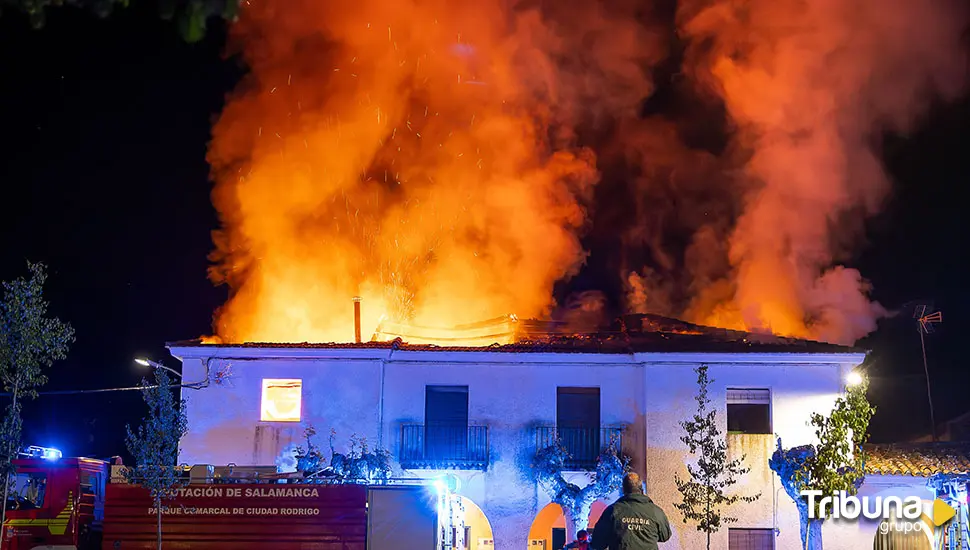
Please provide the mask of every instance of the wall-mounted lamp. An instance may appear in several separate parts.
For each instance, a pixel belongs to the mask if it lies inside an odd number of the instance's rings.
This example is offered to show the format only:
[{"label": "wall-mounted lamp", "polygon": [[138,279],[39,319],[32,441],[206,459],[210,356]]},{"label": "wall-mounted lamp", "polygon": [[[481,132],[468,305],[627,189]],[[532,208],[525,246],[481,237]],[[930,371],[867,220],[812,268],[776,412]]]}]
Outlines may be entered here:
[{"label": "wall-mounted lamp", "polygon": [[862,373],[857,369],[853,369],[855,370],[850,371],[846,377],[846,385],[849,387],[854,387],[859,385],[863,383],[865,379]]}]

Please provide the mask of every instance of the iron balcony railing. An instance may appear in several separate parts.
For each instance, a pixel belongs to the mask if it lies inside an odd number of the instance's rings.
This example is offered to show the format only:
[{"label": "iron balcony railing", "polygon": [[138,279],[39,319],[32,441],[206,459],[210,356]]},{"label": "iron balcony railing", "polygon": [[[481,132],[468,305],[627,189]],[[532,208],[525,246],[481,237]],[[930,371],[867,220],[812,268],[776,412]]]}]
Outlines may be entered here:
[{"label": "iron balcony railing", "polygon": [[536,450],[542,449],[558,443],[564,447],[570,456],[563,462],[566,469],[581,470],[590,470],[595,469],[600,454],[607,449],[613,440],[619,453],[622,449],[622,428],[610,427],[539,427],[536,431]]},{"label": "iron balcony railing", "polygon": [[406,424],[401,426],[401,443],[399,459],[403,469],[440,469],[483,470],[487,469],[489,458],[489,449],[488,428],[484,426],[475,426],[443,424],[439,425]]}]

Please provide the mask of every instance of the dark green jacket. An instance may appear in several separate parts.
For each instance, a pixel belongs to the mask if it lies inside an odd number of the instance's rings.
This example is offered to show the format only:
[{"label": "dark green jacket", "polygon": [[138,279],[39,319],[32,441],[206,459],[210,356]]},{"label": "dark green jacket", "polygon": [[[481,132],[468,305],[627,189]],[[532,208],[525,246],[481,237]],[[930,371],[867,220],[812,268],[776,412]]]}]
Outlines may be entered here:
[{"label": "dark green jacket", "polygon": [[641,494],[630,494],[622,497],[606,508],[597,522],[592,535],[591,546],[594,550],[658,550],[658,542],[665,542],[671,538],[671,530],[668,520],[663,511],[646,496]]}]

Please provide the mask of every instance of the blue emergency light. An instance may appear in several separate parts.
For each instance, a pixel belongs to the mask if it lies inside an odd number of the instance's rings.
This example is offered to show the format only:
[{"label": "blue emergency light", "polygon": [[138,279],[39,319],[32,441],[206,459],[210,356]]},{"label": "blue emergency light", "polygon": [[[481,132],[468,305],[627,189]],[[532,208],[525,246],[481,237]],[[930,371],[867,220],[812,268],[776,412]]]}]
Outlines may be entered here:
[{"label": "blue emergency light", "polygon": [[40,458],[48,460],[57,460],[63,457],[63,453],[57,449],[48,447],[32,446],[28,446],[21,454],[34,458]]}]

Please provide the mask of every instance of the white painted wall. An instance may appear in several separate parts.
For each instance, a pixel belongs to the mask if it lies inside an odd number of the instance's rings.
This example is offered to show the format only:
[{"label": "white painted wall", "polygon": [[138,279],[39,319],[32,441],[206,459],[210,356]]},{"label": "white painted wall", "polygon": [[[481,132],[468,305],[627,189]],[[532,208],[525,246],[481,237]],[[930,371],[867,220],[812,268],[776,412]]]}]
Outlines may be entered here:
[{"label": "white painted wall", "polygon": [[[682,516],[671,506],[681,498],[674,481],[676,476],[687,477],[685,450],[678,423],[695,411],[696,376],[693,370],[695,363],[665,363],[646,364],[644,371],[649,381],[646,396],[647,455],[646,482],[649,495],[665,508],[674,528],[674,535],[668,546],[685,550],[706,547],[706,535],[683,523]],[[709,397],[718,410],[718,418],[722,431],[726,432],[726,388],[768,388],[772,396],[772,428],[786,448],[814,441],[813,432],[807,423],[811,412],[828,412],[840,392],[842,375],[849,369],[843,364],[785,364],[757,362],[735,362],[709,365],[709,376],[713,381],[709,389]],[[747,454],[746,464],[752,470],[735,488],[748,495],[762,493],[758,501],[748,504],[741,503],[727,513],[740,519],[732,527],[749,528],[779,528],[778,548],[797,548],[798,536],[797,509],[783,490],[775,494],[780,485],[766,463],[777,445],[775,436],[750,435],[728,437],[734,455]],[[728,548],[728,533],[725,528],[712,538],[712,548]],[[777,505],[777,524],[774,511]]]},{"label": "white painted wall", "polygon": [[[860,354],[824,355],[786,354],[553,354],[533,353],[376,350],[372,349],[254,348],[190,346],[172,348],[172,354],[183,361],[185,381],[205,379],[207,361],[210,376],[231,362],[233,375],[229,383],[189,392],[189,434],[182,443],[181,460],[187,463],[273,464],[269,457],[302,435],[302,427],[286,423],[268,424],[259,421],[261,379],[266,378],[302,378],[304,420],[318,428],[318,444],[325,445],[331,426],[338,431],[337,445],[342,447],[353,432],[398,453],[401,423],[423,423],[425,385],[469,385],[469,422],[489,426],[490,462],[488,472],[460,472],[463,493],[480,506],[491,523],[497,550],[523,550],[532,520],[549,499],[530,478],[528,466],[535,449],[535,426],[556,424],[556,386],[600,386],[602,425],[628,425],[623,441],[635,469],[645,476],[649,495],[669,514],[675,536],[664,548],[694,549],[703,547],[703,538],[692,526],[684,525],[673,505],[678,499],[673,476],[686,474],[686,458],[679,423],[695,409],[696,365],[708,363],[713,381],[710,398],[718,406],[722,425],[726,422],[725,390],[729,387],[769,388],[772,392],[773,428],[787,447],[812,441],[812,432],[806,424],[811,411],[827,412],[841,389],[843,375],[864,359]],[[798,548],[798,529],[796,509],[766,466],[775,445],[773,436],[730,436],[731,453],[744,452],[752,469],[740,490],[763,494],[757,502],[739,506],[737,527],[779,528],[778,548]],[[712,541],[712,548],[727,548],[726,529]],[[431,477],[441,472],[417,470],[395,474]]]}]

